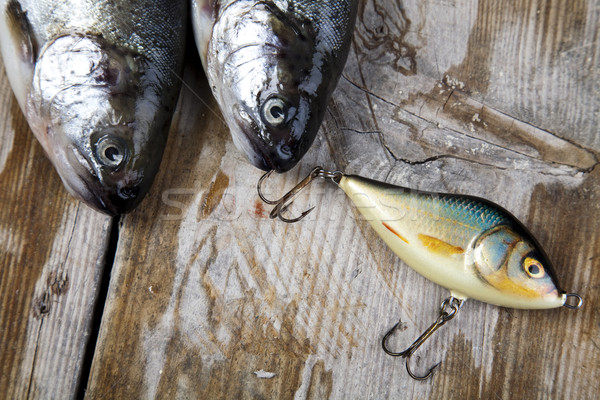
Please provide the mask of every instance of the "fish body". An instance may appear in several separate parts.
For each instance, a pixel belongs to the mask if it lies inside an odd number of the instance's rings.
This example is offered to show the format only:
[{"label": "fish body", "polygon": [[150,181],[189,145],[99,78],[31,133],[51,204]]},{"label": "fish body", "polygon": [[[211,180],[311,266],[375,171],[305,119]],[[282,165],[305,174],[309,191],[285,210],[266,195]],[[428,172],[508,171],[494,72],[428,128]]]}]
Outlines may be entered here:
[{"label": "fish body", "polygon": [[93,207],[108,214],[119,214],[130,211],[139,203],[149,189],[159,166],[180,86],[178,75],[183,65],[187,3],[183,0],[0,0],[0,47],[9,80],[19,104],[31,128],[58,172],[66,188],[74,195]]},{"label": "fish body", "polygon": [[312,144],[324,117],[326,106],[339,78],[347,57],[357,12],[358,0],[335,0],[327,1],[305,0],[192,0],[192,17],[196,41],[212,92],[217,100],[236,145],[257,168],[282,172],[291,169],[302,157]]},{"label": "fish body", "polygon": [[542,309],[564,306],[567,296],[558,284],[553,268],[542,248],[521,223],[506,211],[491,202],[474,197],[417,191],[391,185],[352,175],[344,175],[338,184],[355,204],[366,219],[392,250],[411,267],[428,279],[450,290],[453,296],[462,299],[471,298],[492,304],[511,308]]}]

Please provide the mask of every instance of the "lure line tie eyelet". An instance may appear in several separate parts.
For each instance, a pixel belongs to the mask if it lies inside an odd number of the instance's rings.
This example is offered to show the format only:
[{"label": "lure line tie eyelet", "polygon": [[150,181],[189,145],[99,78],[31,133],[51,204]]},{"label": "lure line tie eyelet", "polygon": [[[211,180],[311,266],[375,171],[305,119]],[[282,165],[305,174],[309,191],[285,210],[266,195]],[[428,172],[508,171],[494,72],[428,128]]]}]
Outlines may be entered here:
[{"label": "lure line tie eyelet", "polygon": [[[569,309],[579,309],[583,304],[583,300],[581,296],[576,293],[566,293],[565,296],[565,302],[562,306]],[[577,302],[573,304],[568,303],[569,299],[570,298],[575,298]]]}]

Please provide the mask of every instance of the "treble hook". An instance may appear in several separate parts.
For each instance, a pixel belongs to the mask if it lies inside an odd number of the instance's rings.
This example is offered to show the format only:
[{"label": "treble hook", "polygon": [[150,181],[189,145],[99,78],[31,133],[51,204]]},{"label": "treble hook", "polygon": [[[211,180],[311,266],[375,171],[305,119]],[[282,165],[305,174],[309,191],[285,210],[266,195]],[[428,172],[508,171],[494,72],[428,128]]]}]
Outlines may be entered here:
[{"label": "treble hook", "polygon": [[400,322],[396,323],[385,335],[382,340],[382,349],[389,355],[397,357],[399,356],[406,359],[406,368],[409,375],[416,380],[425,380],[431,377],[434,371],[442,362],[439,362],[430,368],[427,374],[423,376],[416,376],[411,370],[409,364],[409,360],[414,353],[436,330],[454,317],[462,306],[464,300],[450,296],[441,303],[439,316],[436,320],[419,338],[414,341],[412,345],[402,352],[394,352],[390,350],[387,345],[388,338],[393,334],[400,324]]},{"label": "treble hook", "polygon": [[317,166],[311,171],[309,175],[302,180],[287,193],[277,200],[271,200],[266,198],[263,193],[261,188],[264,181],[266,179],[272,174],[273,170],[266,173],[260,178],[257,184],[257,192],[262,201],[271,205],[275,205],[274,209],[270,212],[269,216],[271,219],[278,218],[287,223],[291,223],[298,222],[309,214],[315,207],[313,207],[305,211],[298,217],[289,219],[282,215],[288,209],[296,195],[305,187],[309,185],[314,179],[319,178],[330,179],[336,183],[338,183],[343,175],[341,171],[328,171],[319,166]]}]

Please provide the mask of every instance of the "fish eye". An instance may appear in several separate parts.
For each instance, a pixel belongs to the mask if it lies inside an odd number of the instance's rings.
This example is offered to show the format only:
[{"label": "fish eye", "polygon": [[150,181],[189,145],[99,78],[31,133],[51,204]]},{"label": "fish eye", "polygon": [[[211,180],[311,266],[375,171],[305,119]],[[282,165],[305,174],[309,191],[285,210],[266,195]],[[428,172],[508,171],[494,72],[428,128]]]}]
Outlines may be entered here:
[{"label": "fish eye", "polygon": [[532,278],[542,278],[545,274],[544,268],[540,262],[536,259],[531,257],[525,257],[523,264],[524,269],[528,276]]},{"label": "fish eye", "polygon": [[108,137],[105,136],[99,140],[96,146],[96,157],[102,165],[113,169],[117,169],[126,162],[128,155],[127,147],[121,139]]},{"label": "fish eye", "polygon": [[279,127],[285,124],[288,120],[288,115],[289,107],[286,102],[282,99],[278,97],[271,97],[265,101],[262,107],[262,117],[265,123],[272,127]]}]

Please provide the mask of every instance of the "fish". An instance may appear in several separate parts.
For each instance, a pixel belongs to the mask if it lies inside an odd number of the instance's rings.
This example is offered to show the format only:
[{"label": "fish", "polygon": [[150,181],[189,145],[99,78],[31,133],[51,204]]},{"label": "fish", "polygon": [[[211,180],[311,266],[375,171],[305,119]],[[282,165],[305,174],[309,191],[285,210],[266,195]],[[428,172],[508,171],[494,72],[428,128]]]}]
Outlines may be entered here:
[{"label": "fish", "polygon": [[284,172],[294,167],[312,145],[324,117],[327,104],[336,86],[347,59],[357,12],[358,0],[266,0],[192,0],[192,23],[199,53],[210,86],[237,148],[242,151],[253,165],[266,171]]},{"label": "fish", "polygon": [[451,291],[451,296],[461,300],[469,298],[504,307],[522,309],[545,309],[564,306],[570,296],[580,297],[574,294],[568,294],[560,287],[552,264],[540,244],[520,221],[500,206],[478,197],[413,190],[353,175],[342,175],[337,183],[376,232],[399,258],[424,277]]},{"label": "fish", "polygon": [[95,209],[110,215],[127,213],[138,205],[150,188],[160,164],[181,83],[180,76],[183,67],[188,3],[183,0],[0,0],[0,48],[9,81],[21,109],[31,129],[58,173],[66,189],[77,198]]}]

